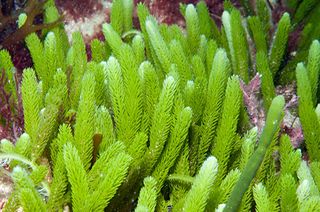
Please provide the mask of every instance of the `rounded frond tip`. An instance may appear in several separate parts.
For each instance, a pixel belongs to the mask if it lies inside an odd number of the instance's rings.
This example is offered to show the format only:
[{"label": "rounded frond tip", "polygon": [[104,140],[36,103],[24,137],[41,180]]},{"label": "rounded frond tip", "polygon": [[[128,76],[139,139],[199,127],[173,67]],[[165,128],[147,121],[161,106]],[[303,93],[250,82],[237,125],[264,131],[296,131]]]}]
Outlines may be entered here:
[{"label": "rounded frond tip", "polygon": [[155,187],[157,183],[156,179],[154,177],[150,176],[148,178],[147,176],[144,180],[144,184],[146,185],[147,184],[151,186],[151,187]]},{"label": "rounded frond tip", "polygon": [[281,20],[282,18],[285,19],[286,21],[290,21],[290,16],[288,12],[285,12],[282,17]]},{"label": "rounded frond tip", "polygon": [[[107,62],[105,61],[101,61],[100,64],[102,66],[105,68],[107,64]],[[112,57],[114,56],[109,56]]]},{"label": "rounded frond tip", "polygon": [[222,20],[229,20],[230,18],[230,13],[228,11],[224,11],[222,15]]},{"label": "rounded frond tip", "polygon": [[285,99],[283,95],[278,95],[280,96],[277,96],[273,99],[272,104],[272,105],[275,104],[277,108],[283,108],[285,104]]},{"label": "rounded frond tip", "polygon": [[213,156],[209,156],[204,162],[200,170],[200,173],[203,172],[208,169],[213,169],[213,172],[217,173],[218,169],[218,163],[217,159]]},{"label": "rounded frond tip", "polygon": [[55,39],[55,35],[54,32],[50,31],[50,33],[49,31],[46,37],[46,41],[48,39]]},{"label": "rounded frond tip", "polygon": [[165,79],[164,83],[164,87],[168,86],[166,85],[170,85],[176,82],[175,81],[175,80],[173,76],[169,76]]},{"label": "rounded frond tip", "polygon": [[108,67],[113,66],[119,66],[120,68],[120,65],[118,61],[114,56],[110,56],[107,62],[106,63],[107,68]]},{"label": "rounded frond tip", "polygon": [[187,83],[186,87],[194,87],[194,81],[192,80],[188,80]]},{"label": "rounded frond tip", "polygon": [[195,8],[193,4],[188,4],[186,8],[186,13],[187,17],[189,15],[196,15],[196,13],[197,13]]},{"label": "rounded frond tip", "polygon": [[223,212],[226,205],[227,204],[219,204],[217,210],[216,208],[215,212]]},{"label": "rounded frond tip", "polygon": [[320,46],[320,44],[318,40],[315,40],[313,41],[311,46],[316,46],[318,49]]},{"label": "rounded frond tip", "polygon": [[227,54],[224,48],[218,48],[217,52],[216,53],[215,57],[220,58],[218,59],[228,60]]},{"label": "rounded frond tip", "polygon": [[297,65],[297,70],[301,70],[305,68],[304,65],[304,63],[303,62],[299,62]]},{"label": "rounded frond tip", "polygon": [[156,26],[154,26],[156,22],[156,21],[153,17],[149,16],[148,16],[146,20],[146,23],[145,24],[147,29],[152,29]]},{"label": "rounded frond tip", "polygon": [[111,24],[105,23],[102,25],[102,31],[106,34],[110,34],[113,30],[113,26],[112,28]]},{"label": "rounded frond tip", "polygon": [[18,27],[21,28],[25,23],[27,19],[27,14],[25,13],[21,13],[18,17]]}]

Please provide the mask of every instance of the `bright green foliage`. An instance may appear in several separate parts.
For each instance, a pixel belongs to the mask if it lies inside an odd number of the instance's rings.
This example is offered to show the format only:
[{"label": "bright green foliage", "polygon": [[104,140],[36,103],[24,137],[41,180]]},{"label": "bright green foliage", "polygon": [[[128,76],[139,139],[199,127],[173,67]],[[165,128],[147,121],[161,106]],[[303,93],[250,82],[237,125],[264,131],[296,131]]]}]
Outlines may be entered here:
[{"label": "bright green foliage", "polygon": [[319,169],[320,171],[320,166],[319,162],[312,162],[310,165],[312,175],[318,189],[320,192],[320,174]]},{"label": "bright green foliage", "polygon": [[157,182],[154,178],[150,177],[144,179],[144,186],[141,190],[139,196],[137,209],[136,207],[135,211],[138,212],[149,211],[153,211],[155,210],[157,194],[157,190],[155,189],[157,184]]},{"label": "bright green foliage", "polygon": [[170,43],[169,47],[172,54],[172,60],[177,66],[179,75],[180,83],[181,87],[185,86],[185,85],[187,81],[192,79],[192,75],[190,65],[188,60],[187,55],[185,55],[183,48],[180,42],[175,40],[174,40]]},{"label": "bright green foliage", "polygon": [[119,34],[122,34],[124,29],[123,27],[124,14],[122,10],[123,10],[123,0],[114,0],[112,3],[110,18],[112,28]]},{"label": "bright green foliage", "polygon": [[74,144],[78,151],[82,162],[86,170],[90,169],[89,168],[92,157],[93,145],[92,140],[94,133],[94,117],[95,113],[94,88],[95,88],[94,77],[91,73],[86,73],[82,81],[82,88],[81,95],[78,108],[77,119],[74,129]]},{"label": "bright green foliage", "polygon": [[85,49],[85,45],[80,33],[76,32],[75,34],[74,32],[72,36],[73,40],[73,51],[71,61],[73,70],[71,76],[71,88],[70,92],[71,106],[74,109],[76,109],[78,105],[78,101],[80,96],[81,88],[81,81],[87,67],[86,68],[87,62],[87,58]]},{"label": "bright green foliage", "polygon": [[42,82],[43,92],[45,93],[47,92],[49,88],[49,84],[51,83],[53,79],[53,75],[59,66],[58,64],[57,49],[57,42],[54,33],[50,32],[48,34],[44,43],[44,58],[46,62],[47,65],[45,73],[43,76]]},{"label": "bright green foliage", "polygon": [[[92,193],[89,197],[87,201],[91,210],[96,211],[102,211],[108,204],[113,196],[115,195],[118,188],[124,180],[127,174],[130,163],[132,158],[127,154],[123,152],[119,154],[119,151],[117,156],[111,158],[105,165],[103,169],[100,169],[102,172],[99,177],[95,179],[96,183],[93,184],[98,186],[95,187],[91,186]],[[98,159],[97,163],[100,161]]]},{"label": "bright green foliage", "polygon": [[14,73],[12,73],[14,66],[11,60],[11,57],[8,51],[4,50],[1,50],[0,53],[0,68],[3,68],[5,71],[7,75],[8,79],[8,80],[12,80],[14,79],[13,76]]},{"label": "bright green foliage", "polygon": [[129,147],[127,151],[129,151],[128,152],[134,160],[132,163],[132,167],[139,169],[139,168],[141,161],[141,157],[142,159],[147,149],[146,143],[147,145],[148,138],[146,134],[142,132],[141,132],[137,134]]},{"label": "bright green foliage", "polygon": [[309,53],[307,67],[308,75],[311,88],[313,103],[313,105],[316,105],[317,101],[317,96],[319,72],[320,66],[320,45],[318,41],[316,39],[312,44],[310,48]]},{"label": "bright green foliage", "polygon": [[216,53],[209,78],[207,94],[207,101],[206,105],[204,109],[201,127],[201,131],[206,133],[202,133],[200,140],[198,152],[198,164],[202,164],[206,157],[206,153],[209,151],[212,144],[212,140],[214,136],[220,115],[220,112],[227,83],[227,80],[230,74],[230,65],[224,50],[220,49]]},{"label": "bright green foliage", "polygon": [[114,115],[115,122],[117,125],[117,129],[121,129],[123,124],[123,120],[121,120],[121,114],[124,114],[124,87],[122,75],[120,65],[117,60],[113,57],[110,57],[106,65],[107,69],[106,71],[107,73],[109,89],[112,104]]},{"label": "bright green foliage", "polygon": [[148,152],[146,156],[148,160],[147,161],[149,165],[149,170],[153,167],[158,159],[163,149],[169,133],[171,122],[171,112],[173,108],[173,103],[174,97],[176,90],[176,83],[173,77],[169,75],[165,80],[163,84],[163,88],[160,95],[158,103],[155,108],[154,115],[152,120],[152,124],[150,130],[150,144]]},{"label": "bright green foliage", "polygon": [[200,34],[205,36],[207,38],[211,38],[212,36],[212,30],[213,30],[211,25],[212,20],[211,20],[209,12],[207,7],[204,1],[199,1],[199,3],[197,3],[196,8],[198,16],[199,22],[199,28]]},{"label": "bright green foliage", "polygon": [[103,24],[102,29],[104,35],[108,44],[113,52],[114,55],[117,56],[119,55],[119,51],[121,46],[123,43],[120,36],[113,28],[110,24]]},{"label": "bright green foliage", "polygon": [[253,153],[254,151],[255,143],[257,139],[257,134],[258,129],[256,128],[257,127],[253,128],[245,134],[243,138],[241,139],[243,140],[241,150],[241,158],[239,166],[240,170],[243,170],[249,159]]},{"label": "bright green foliage", "polygon": [[296,11],[294,18],[294,22],[297,23],[298,23],[303,20],[306,15],[311,11],[318,2],[319,1],[313,0],[303,0],[299,5]]},{"label": "bright green foliage", "polygon": [[172,130],[171,135],[167,144],[154,171],[153,171],[152,175],[157,181],[159,189],[160,188],[161,188],[164,181],[170,168],[173,166],[177,156],[178,156],[177,152],[181,152],[181,149],[183,145],[187,135],[188,129],[190,125],[192,114],[191,108],[186,107],[182,110],[178,116],[174,127]]},{"label": "bright green foliage", "polygon": [[37,135],[38,129],[40,122],[40,111],[42,107],[43,103],[42,102],[42,95],[36,78],[35,73],[32,69],[26,69],[25,71],[24,69],[23,79],[21,88],[22,92],[23,103],[24,113],[24,121],[25,131],[30,135],[32,143],[36,143],[37,139]]},{"label": "bright green foliage", "polygon": [[209,40],[207,44],[206,62],[207,68],[206,70],[209,71],[211,70],[213,61],[214,60],[214,56],[217,50],[217,43],[213,40]]},{"label": "bright green foliage", "polygon": [[[156,21],[150,14],[146,6],[140,3],[137,7],[137,14],[140,22],[141,32],[132,25],[133,0],[114,0],[111,9],[111,22],[102,26],[106,41],[93,40],[91,44],[92,60],[88,61],[83,40],[79,32],[74,33],[70,45],[62,25],[42,32],[42,37],[32,34],[25,39],[33,60],[33,68],[24,69],[21,90],[25,121],[25,132],[13,143],[5,138],[0,142],[0,164],[9,163],[10,171],[2,171],[13,178],[14,190],[5,207],[4,211],[16,211],[20,207],[25,211],[59,211],[63,210],[84,211],[167,211],[169,206],[175,211],[237,211],[312,211],[320,207],[318,149],[319,108],[313,109],[317,103],[319,62],[318,41],[313,42],[308,53],[312,39],[318,39],[315,13],[311,10],[297,48],[297,58],[293,53],[286,55],[287,36],[291,28],[288,14],[284,14],[275,33],[272,48],[269,30],[274,28],[271,24],[269,6],[265,0],[257,0],[255,12],[247,0],[240,1],[251,18],[243,18],[230,1],[226,1],[221,30],[217,27],[203,1],[195,5],[180,6],[186,21],[186,30],[175,24],[169,26]],[[292,148],[290,139],[280,127],[283,111],[296,114],[284,106],[284,98],[275,96],[275,87],[284,75],[298,61],[304,61],[308,69],[299,64],[297,70],[299,105],[299,114],[306,142],[307,152],[311,159],[310,167],[302,159],[301,150]],[[248,110],[251,119],[263,122],[262,117],[250,114],[253,106],[246,101],[252,98],[250,91],[241,91],[240,84],[247,83],[256,72],[260,72],[264,112],[269,111],[263,133],[249,123]],[[4,68],[6,77],[10,80],[5,86],[5,92],[16,92],[14,69],[8,52],[1,50],[0,55],[0,68]],[[45,6],[44,23],[52,22],[59,18],[58,11],[51,0]],[[307,10],[292,8],[292,17],[304,16]],[[11,109],[18,99],[10,97]],[[303,0],[297,7],[301,7],[311,1]],[[260,86],[253,81],[250,86]],[[257,64],[250,64],[251,59]]]},{"label": "bright green foliage", "polygon": [[276,211],[276,207],[274,201],[273,203],[267,192],[265,186],[264,186],[260,183],[255,186],[254,185],[253,192],[254,198],[256,205],[256,211],[261,212]]},{"label": "bright green foliage", "polygon": [[263,31],[267,38],[269,37],[268,34],[271,27],[271,11],[268,5],[267,4],[266,0],[257,0],[256,2],[256,6],[257,14],[261,22],[263,27]]},{"label": "bright green foliage", "polygon": [[299,169],[297,171],[297,176],[301,182],[305,181],[309,181],[308,182],[309,191],[310,195],[314,196],[315,195],[319,195],[319,191],[314,181],[309,168],[308,167],[306,162],[305,161],[301,161]]},{"label": "bright green foliage", "polygon": [[13,170],[12,177],[15,183],[15,188],[19,193],[18,197],[21,205],[24,209],[24,210],[29,212],[34,211],[45,211],[45,204],[42,198],[36,190],[33,182],[30,178],[25,170],[19,167],[17,167]]},{"label": "bright green foliage", "polygon": [[156,22],[153,18],[149,17],[146,21],[145,26],[146,24],[146,30],[148,34],[152,48],[156,55],[159,59],[162,68],[164,72],[168,73],[171,65],[171,54],[168,47],[160,33]]},{"label": "bright green foliage", "polygon": [[208,84],[207,79],[206,70],[202,61],[200,57],[196,55],[192,59],[192,67],[195,77],[194,75],[195,80],[189,80],[186,85],[184,89],[184,95],[185,103],[187,106],[191,106],[193,110],[193,121],[194,123],[198,123],[201,118],[206,102],[207,88]]},{"label": "bright green foliage", "polygon": [[204,58],[203,61],[204,63],[205,61],[207,49],[207,40],[205,36],[203,35],[201,35],[200,38],[199,49],[198,47],[197,55],[201,56],[200,57],[200,58]]},{"label": "bright green foliage", "polygon": [[[70,46],[67,35],[62,24],[60,24],[60,25],[52,29],[53,34],[54,33],[56,40],[56,52],[58,64],[62,67],[59,67],[65,71],[66,67],[65,60],[65,56]],[[44,22],[47,23],[51,23],[58,20],[60,17],[60,15],[57,8],[53,5],[47,6],[45,12]]]},{"label": "bright green foliage", "polygon": [[58,207],[61,207],[64,195],[66,191],[68,183],[67,178],[67,176],[65,164],[63,159],[64,155],[63,151],[64,145],[68,142],[72,142],[73,140],[72,132],[70,127],[66,125],[62,125],[59,129],[59,133],[57,138],[52,142],[50,150],[51,150],[51,155],[53,163],[53,180],[50,189],[50,197],[49,199],[47,208],[51,211]]},{"label": "bright green foliage", "polygon": [[102,178],[101,174],[102,170],[106,169],[106,165],[111,161],[109,160],[116,156],[117,156],[118,153],[121,154],[124,152],[125,148],[124,144],[120,142],[116,142],[112,144],[102,153],[101,153],[99,158],[96,162],[92,167],[92,168],[88,174],[88,181],[92,183],[91,186],[91,190],[93,191],[98,187],[100,182],[96,179]]},{"label": "bright green foliage", "polygon": [[227,172],[227,166],[232,148],[233,142],[235,137],[238,120],[240,109],[240,104],[242,95],[241,94],[238,77],[231,77],[228,81],[225,96],[224,103],[223,101],[222,115],[218,126],[216,131],[216,135],[211,152],[217,158],[219,165],[219,172],[217,182],[219,182],[223,179]]},{"label": "bright green foliage", "polygon": [[34,68],[40,80],[44,80],[45,76],[45,66],[46,68],[45,60],[43,54],[43,44],[39,38],[35,33],[33,33],[26,37],[26,43],[30,52],[34,64]]},{"label": "bright green foliage", "polygon": [[285,174],[282,178],[281,176],[281,198],[280,197],[281,205],[281,211],[286,211],[288,212],[293,211],[297,211],[298,207],[298,203],[296,194],[296,190],[297,188],[295,180],[293,176],[289,174]]},{"label": "bright green foliage", "polygon": [[284,13],[280,20],[278,24],[276,33],[275,33],[271,48],[269,54],[269,58],[270,68],[273,75],[274,76],[276,75],[280,67],[282,59],[284,55],[286,49],[288,38],[288,37],[290,30],[290,17],[288,13]]},{"label": "bright green foliage", "polygon": [[[150,41],[150,39],[146,30],[146,25],[142,24],[140,25],[141,29],[141,33],[142,32],[145,43],[146,49],[146,55],[149,59],[150,60],[155,62],[155,58],[154,52],[152,52]],[[149,18],[150,13],[148,9],[144,4],[140,3],[138,3],[137,6],[137,12],[140,23],[145,23],[147,18],[148,16]]]},{"label": "bright green foliage", "polygon": [[73,145],[69,143],[69,144],[64,147],[63,153],[66,166],[66,168],[68,175],[68,179],[71,185],[72,195],[72,202],[73,208],[75,211],[79,211],[88,210],[88,209],[85,203],[87,198],[88,198],[89,188],[88,181],[86,176],[86,172],[84,168],[79,154],[77,150]]},{"label": "bright green foliage", "polygon": [[184,207],[184,211],[188,212],[195,211],[204,211],[205,209],[206,203],[212,188],[213,183],[218,170],[218,165],[217,161],[214,157],[210,156],[212,157],[208,157],[201,167],[201,168],[198,174],[195,179],[191,189],[188,193],[185,200]]},{"label": "bright green foliage", "polygon": [[256,16],[252,17],[250,17],[248,18],[248,22],[254,41],[256,49],[257,52],[261,52],[260,51],[266,54],[267,54],[268,49],[266,39],[266,35],[265,35],[263,30],[264,30],[260,19]]},{"label": "bright green foliage", "polygon": [[318,153],[320,149],[319,144],[320,135],[318,135],[320,131],[319,132],[320,127],[317,118],[313,105],[311,86],[309,80],[307,71],[302,63],[299,63],[296,68],[297,88],[297,92],[299,96],[299,114],[301,122],[305,140],[309,155],[311,160],[314,161],[316,160],[319,161],[319,155]]},{"label": "bright green foliage", "polygon": [[145,59],[145,41],[144,41],[142,36],[141,35],[137,35],[133,38],[132,43],[132,48],[134,52],[135,56],[136,59],[138,64],[142,63]]},{"label": "bright green foliage", "polygon": [[272,100],[275,96],[275,86],[274,86],[272,73],[269,66],[268,61],[267,55],[262,51],[258,51],[256,55],[256,68],[257,72],[259,72],[261,76],[261,87],[263,98],[264,103],[264,107],[266,111],[270,107]]},{"label": "bright green foliage", "polygon": [[25,13],[21,13],[18,18],[18,28],[21,28],[25,23],[27,19],[27,15]]},{"label": "bright green foliage", "polygon": [[116,141],[115,136],[112,119],[109,111],[103,106],[100,106],[96,111],[96,125],[95,134],[101,134],[102,136],[102,140],[99,146],[99,152],[103,153],[102,152],[108,147]]},{"label": "bright green foliage", "polygon": [[199,19],[198,14],[195,7],[191,4],[190,4],[188,5],[187,5],[185,13],[186,25],[187,35],[187,39],[190,46],[190,51],[193,55],[195,53],[199,46],[200,42],[200,32]]},{"label": "bright green foliage", "polygon": [[148,133],[151,126],[153,114],[154,114],[155,106],[158,100],[161,90],[158,77],[156,72],[154,68],[151,63],[147,62],[142,62],[139,68],[139,72],[140,72],[142,76],[144,95],[144,113],[142,118],[141,129],[143,131],[147,133]]},{"label": "bright green foliage", "polygon": [[8,82],[5,86],[5,91],[11,94],[14,102],[15,101],[17,100],[17,93],[15,75],[15,69],[12,62],[11,61],[11,57],[8,51],[4,50],[1,50],[0,53],[0,69],[2,74],[4,72]]},{"label": "bright green foliage", "polygon": [[227,203],[226,207],[224,211],[232,211],[236,209],[240,203],[242,196],[247,189],[253,178],[260,165],[261,164],[274,135],[276,133],[283,115],[284,100],[284,96],[277,96],[273,100],[269,110],[265,126],[260,139],[258,147],[250,158],[246,166],[243,171],[241,176],[234,189]]},{"label": "bright green foliage", "polygon": [[248,46],[245,31],[242,25],[240,12],[237,10],[232,10],[231,14],[225,11],[222,16],[222,20],[227,39],[231,57],[233,70],[234,73],[240,75],[242,79],[247,83],[249,79],[248,72],[249,61]]},{"label": "bright green foliage", "polygon": [[[48,92],[45,98],[45,105],[54,105],[58,107],[62,106],[63,105],[68,106],[69,102],[68,101],[67,94],[68,90],[67,85],[67,77],[65,73],[60,69],[58,69],[56,73],[55,73],[53,77],[53,81],[51,82],[52,86],[53,87],[49,88]],[[67,108],[61,108],[62,111]]]},{"label": "bright green foliage", "polygon": [[106,53],[105,44],[97,39],[95,39],[91,41],[91,50],[92,60],[98,63],[104,60]]},{"label": "bright green foliage", "polygon": [[[123,13],[123,26],[124,32],[126,32],[132,29],[132,24],[133,8],[134,3],[133,0],[123,0],[123,5],[121,13]],[[116,17],[117,19],[120,17]]]},{"label": "bright green foliage", "polygon": [[219,204],[225,203],[228,199],[237,181],[238,181],[241,174],[239,170],[237,169],[230,171],[221,182],[221,184],[218,189],[211,193],[215,194],[213,195],[215,196],[211,197],[212,199],[215,203],[215,208]]},{"label": "bright green foliage", "polygon": [[[71,185],[72,193],[72,206],[74,211],[93,210],[102,210],[109,202],[111,198],[115,193],[120,184],[123,180],[128,168],[131,158],[127,155],[123,153],[117,155],[110,155],[111,151],[106,151],[97,162],[88,175],[86,173],[77,150],[70,143],[64,146],[64,160],[67,162],[66,167],[69,181]],[[102,169],[101,162],[107,162]],[[95,171],[99,170],[97,166],[100,168],[99,175]],[[94,171],[96,174],[93,175]]]},{"label": "bright green foliage", "polygon": [[285,135],[281,137],[280,142],[280,150],[279,148],[280,154],[281,171],[281,175],[289,174],[294,175],[294,174],[298,169],[300,165],[301,156],[301,152],[298,150],[294,151],[290,141],[290,138],[287,136]]},{"label": "bright green foliage", "polygon": [[124,114],[121,114],[123,123],[123,125],[119,127],[118,135],[119,139],[125,142],[125,143],[130,142],[138,131],[140,127],[140,123],[142,114],[142,88],[141,81],[137,72],[138,68],[138,64],[136,63],[132,49],[129,45],[123,45],[120,50],[119,61],[121,68],[123,80],[124,88],[124,100],[123,98],[124,106]]},{"label": "bright green foliage", "polygon": [[96,105],[100,106],[104,104],[108,104],[110,102],[106,101],[108,96],[107,91],[107,86],[105,82],[106,75],[105,74],[105,67],[103,62],[99,64],[96,64],[95,62],[92,62],[88,63],[88,70],[94,74],[95,82],[95,99]]}]

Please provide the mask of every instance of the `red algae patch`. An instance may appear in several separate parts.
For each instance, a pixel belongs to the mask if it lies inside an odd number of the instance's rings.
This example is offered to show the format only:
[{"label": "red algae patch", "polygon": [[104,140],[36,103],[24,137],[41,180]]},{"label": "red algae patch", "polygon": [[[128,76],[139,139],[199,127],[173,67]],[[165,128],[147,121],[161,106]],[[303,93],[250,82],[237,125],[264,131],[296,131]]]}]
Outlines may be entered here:
[{"label": "red algae patch", "polygon": [[65,29],[70,40],[71,40],[71,36],[73,32],[80,31],[84,38],[85,43],[89,43],[92,39],[98,37],[101,31],[102,24],[108,21],[110,12],[111,5],[111,0],[71,0],[67,1],[61,0],[56,0],[56,4],[62,15],[64,15],[64,19]]}]

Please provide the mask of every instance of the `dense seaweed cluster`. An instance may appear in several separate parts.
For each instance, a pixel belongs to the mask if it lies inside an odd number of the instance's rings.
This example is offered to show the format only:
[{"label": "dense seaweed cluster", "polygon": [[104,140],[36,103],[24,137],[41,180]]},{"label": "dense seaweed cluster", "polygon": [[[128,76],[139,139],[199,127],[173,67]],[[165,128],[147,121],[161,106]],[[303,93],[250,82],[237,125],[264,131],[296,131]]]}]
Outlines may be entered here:
[{"label": "dense seaweed cluster", "polygon": [[[59,26],[46,33],[44,41],[35,33],[28,35],[25,40],[33,60],[33,66],[24,70],[21,85],[17,82],[9,53],[4,50],[0,50],[0,67],[6,80],[2,89],[13,115],[21,112],[15,105],[22,105],[24,117],[23,135],[1,140],[0,148],[1,174],[9,175],[13,182],[13,191],[2,210],[15,212],[19,207],[26,211],[58,211],[69,208],[75,211],[168,211],[248,211],[316,211],[320,206],[320,125],[319,120],[320,114],[318,84],[320,61],[319,26],[314,26],[320,5],[317,1],[305,0],[298,4],[293,1],[287,2],[293,12],[283,14],[276,26],[272,24],[269,4],[263,0],[257,0],[255,8],[243,1],[245,11],[252,16],[245,18],[229,1],[225,2],[221,29],[212,20],[205,3],[181,5],[180,10],[185,19],[186,28],[158,23],[143,3],[136,6],[141,29],[134,29],[132,20],[134,5],[133,0],[113,0],[110,21],[103,25],[104,42],[96,39],[91,42],[92,61],[87,60],[86,48],[81,34],[77,32],[72,35],[72,44],[69,43],[63,26]],[[296,113],[299,117],[304,135],[304,143],[293,147],[282,123],[285,113]],[[276,87],[281,83],[292,83],[297,80],[298,110],[289,111],[290,103],[281,95],[277,95]],[[289,35],[299,26],[305,26],[295,54],[289,57],[287,50]],[[261,93],[256,105],[266,115],[259,117],[264,124],[260,127],[252,110],[251,89]],[[48,21],[58,20],[60,16],[54,4],[49,2],[44,14]],[[21,19],[18,24],[23,27],[26,19]],[[307,155],[308,160],[303,160],[302,154]],[[1,117],[2,122],[6,121],[5,117]]]}]

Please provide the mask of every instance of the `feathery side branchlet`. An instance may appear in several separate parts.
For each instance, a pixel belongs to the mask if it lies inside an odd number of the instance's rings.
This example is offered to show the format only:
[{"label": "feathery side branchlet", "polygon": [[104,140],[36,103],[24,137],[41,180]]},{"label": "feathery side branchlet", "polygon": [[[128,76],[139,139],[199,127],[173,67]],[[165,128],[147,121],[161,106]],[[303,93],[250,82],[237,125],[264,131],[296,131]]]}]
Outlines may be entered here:
[{"label": "feathery side branchlet", "polygon": [[[181,149],[184,145],[184,143],[186,139],[189,127],[191,122],[192,112],[191,108],[187,107],[186,106],[179,114],[176,121],[175,125],[172,130],[171,133],[170,137],[155,168],[152,174],[152,175],[156,180],[158,184],[158,188],[159,188],[161,188],[164,181],[170,169],[174,164],[176,160],[179,155],[177,153],[181,152]],[[158,189],[157,192],[161,191]]]},{"label": "feathery side branchlet", "polygon": [[320,127],[315,110],[313,106],[312,93],[311,87],[307,71],[303,64],[304,63],[299,63],[296,68],[297,88],[297,92],[299,97],[299,105],[298,109],[301,123],[306,145],[311,161],[319,161],[319,154],[317,153],[319,150],[319,131]]},{"label": "feathery side branchlet", "polygon": [[156,207],[157,193],[157,181],[152,177],[148,177],[144,179],[144,186],[139,193],[138,204],[135,210],[137,212],[150,211],[154,211]]},{"label": "feathery side branchlet", "polygon": [[226,54],[224,50],[220,49],[216,53],[209,78],[208,85],[206,105],[204,109],[201,126],[201,135],[199,143],[198,156],[198,162],[199,164],[203,163],[212,144],[219,118],[220,118],[220,112],[223,100],[223,96],[227,85],[227,81],[231,71],[229,61]]},{"label": "feathery side branchlet", "polygon": [[261,22],[263,29],[263,33],[266,35],[267,41],[269,37],[268,35],[269,31],[270,30],[272,26],[271,13],[271,9],[265,0],[257,0],[256,3],[256,8],[257,14]]},{"label": "feathery side branchlet", "polygon": [[261,88],[263,99],[263,104],[266,112],[268,110],[271,104],[272,100],[275,96],[276,95],[275,90],[275,86],[274,86],[272,73],[269,66],[267,55],[262,51],[258,51],[256,55],[256,70],[261,76]]},{"label": "feathery side branchlet", "polygon": [[308,75],[310,83],[312,95],[313,104],[314,106],[317,104],[317,100],[318,84],[320,64],[320,46],[319,41],[315,40],[310,47],[309,52],[307,66]]},{"label": "feathery side branchlet", "polygon": [[260,19],[256,16],[254,16],[248,18],[248,22],[249,28],[253,38],[255,47],[256,48],[256,52],[260,52],[260,51],[266,54],[267,54],[268,50],[266,36],[263,30],[264,30]]},{"label": "feathery side branchlet", "polygon": [[288,36],[291,28],[290,16],[288,13],[284,13],[279,22],[272,43],[271,47],[269,51],[269,59],[270,69],[274,78],[275,74],[276,75],[280,67],[281,63],[282,60],[285,53],[286,48],[288,40]]},{"label": "feathery side branchlet", "polygon": [[18,101],[18,90],[17,84],[15,79],[15,75],[16,71],[14,66],[11,60],[11,57],[8,51],[6,50],[0,50],[0,69],[3,70],[2,75],[7,78],[7,82],[4,86],[4,90],[11,95],[10,97],[14,102]]},{"label": "feathery side branchlet", "polygon": [[170,129],[171,121],[171,114],[173,107],[174,103],[173,102],[177,88],[175,79],[171,75],[165,79],[163,84],[163,88],[159,97],[159,100],[155,108],[155,109],[150,130],[150,135],[149,139],[150,141],[150,145],[146,155],[147,167],[147,172],[151,171],[159,157],[166,143]]},{"label": "feathery side branchlet", "polygon": [[76,32],[72,34],[72,54],[70,60],[72,67],[72,72],[70,78],[70,90],[71,108],[76,109],[78,106],[81,91],[82,79],[87,68],[87,59],[84,41],[80,33]]},{"label": "feathery side branchlet", "polygon": [[[197,176],[196,176],[193,184],[185,199],[185,202],[183,207],[186,212],[197,210],[198,211],[204,211],[211,191],[213,190],[212,186],[214,182],[216,174],[217,174],[218,170],[218,163],[214,156],[209,156],[205,161],[201,167]],[[203,193],[200,196],[199,193]]]},{"label": "feathery side branchlet", "polygon": [[156,20],[153,17],[149,16],[146,21],[145,23],[146,27],[146,31],[150,40],[151,46],[159,61],[161,65],[162,70],[166,73],[168,73],[169,72],[172,60],[171,52],[170,52],[168,47],[160,33],[159,30]]},{"label": "feathery side branchlet", "polygon": [[255,185],[253,189],[253,194],[256,205],[255,207],[257,211],[273,211],[277,210],[276,206],[270,197],[265,187],[262,183],[258,183],[260,184]]},{"label": "feathery side branchlet", "polygon": [[240,84],[238,76],[233,76],[228,79],[226,90],[221,113],[222,113],[216,132],[216,136],[215,136],[213,144],[211,148],[211,154],[217,158],[219,165],[219,169],[217,178],[215,182],[220,182],[226,176],[228,160],[229,160],[234,138],[235,138],[239,115],[240,111],[240,107],[242,98],[242,94],[240,88]]},{"label": "feathery side branchlet", "polygon": [[30,136],[32,144],[36,144],[37,140],[38,126],[39,128],[40,120],[40,110],[42,109],[43,105],[42,97],[41,88],[40,88],[36,78],[35,73],[32,69],[25,69],[24,71],[22,83],[21,87],[23,108],[24,110],[24,122],[25,132]]},{"label": "feathery side branchlet", "polygon": [[92,139],[95,131],[94,127],[95,121],[94,123],[95,111],[95,98],[94,94],[95,82],[94,77],[92,73],[86,73],[82,80],[82,86],[81,84],[82,89],[79,104],[76,123],[74,127],[74,146],[76,147],[82,162],[86,171],[89,169],[91,163],[93,148],[93,144]]}]

